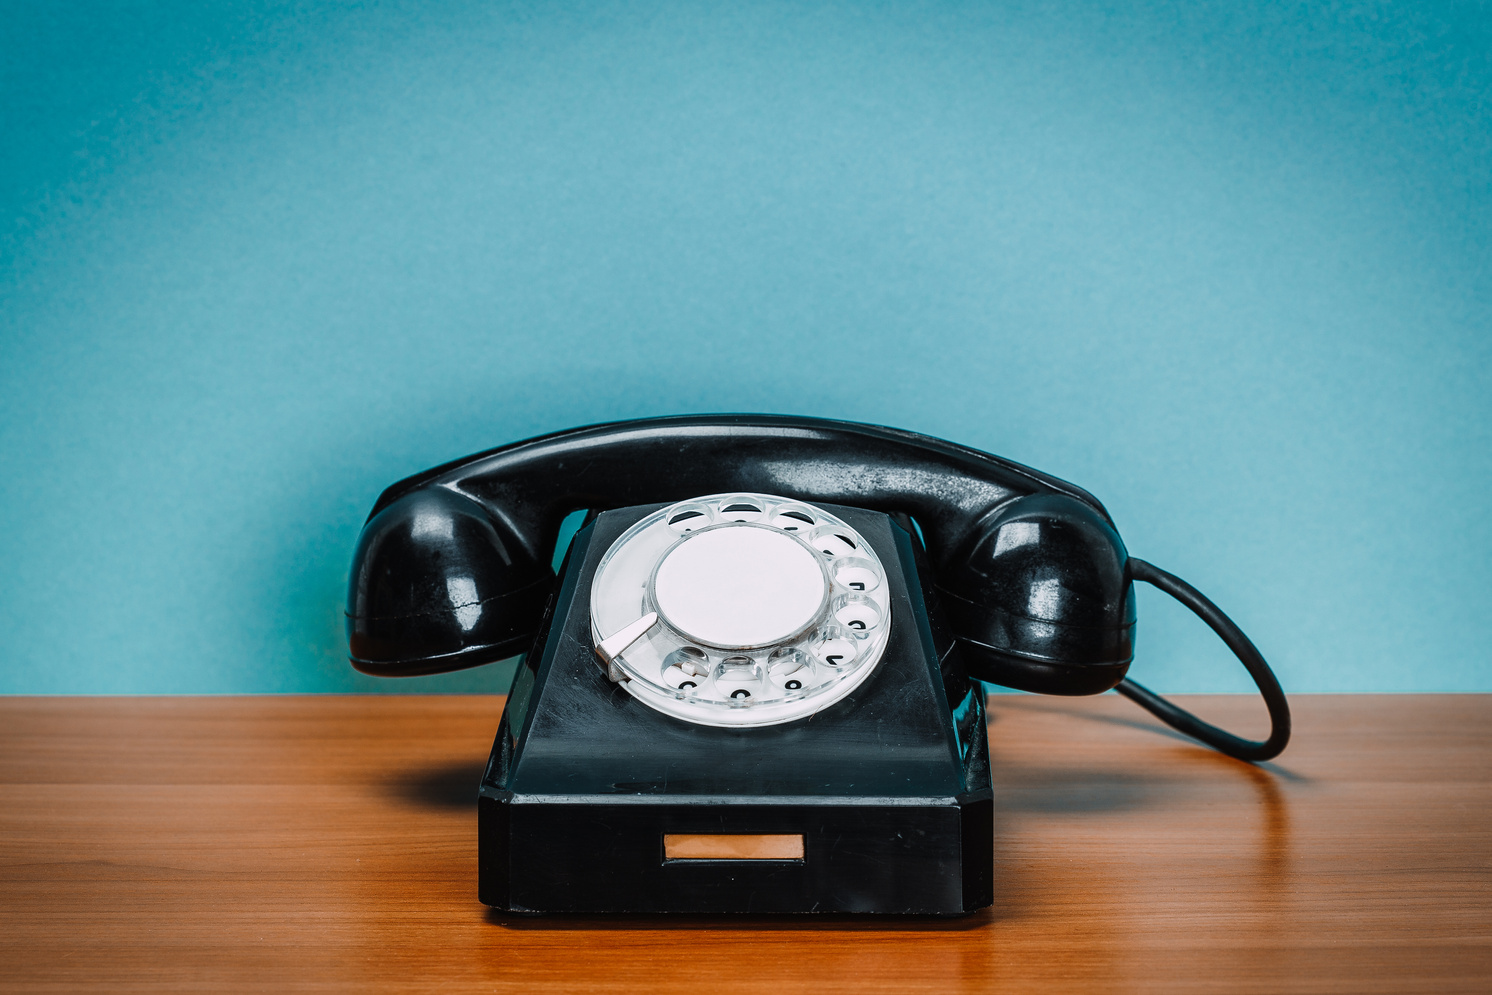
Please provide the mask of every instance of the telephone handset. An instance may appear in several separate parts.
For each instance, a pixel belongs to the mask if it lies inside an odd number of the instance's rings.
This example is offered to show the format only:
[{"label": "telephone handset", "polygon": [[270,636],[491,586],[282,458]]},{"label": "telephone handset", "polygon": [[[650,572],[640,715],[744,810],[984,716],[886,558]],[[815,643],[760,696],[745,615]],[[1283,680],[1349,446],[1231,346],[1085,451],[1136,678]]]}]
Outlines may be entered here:
[{"label": "telephone handset", "polygon": [[[991,794],[979,680],[1037,692],[1081,696],[1115,688],[1179,730],[1241,760],[1274,758],[1289,741],[1289,707],[1268,665],[1238,627],[1190,585],[1128,554],[1102,504],[1076,486],[977,450],[895,429],[816,419],[769,416],[694,416],[622,422],[554,433],[447,464],[389,487],[373,507],[355,554],[347,615],[352,665],[369,674],[400,676],[452,671],[528,652],[516,675],[478,803],[482,901],[512,911],[840,911],[960,913],[992,900]],[[1215,728],[1127,679],[1136,622],[1132,581],[1153,583],[1195,611],[1237,654],[1264,695],[1273,729],[1255,743]],[[565,516],[588,509],[558,578],[549,566]]]},{"label": "telephone handset", "polygon": [[[1101,503],[1071,484],[982,452],[895,429],[807,418],[711,416],[653,419],[589,427],[529,440],[437,468],[389,487],[371,512],[355,561],[347,616],[352,663],[367,674],[394,676],[440,673],[501,659],[528,650],[556,581],[547,565],[564,516],[579,508],[600,509],[714,493],[763,492],[887,511],[914,520],[932,562],[933,581],[976,679],[1029,691],[1073,696],[1118,688],[1182,731],[1240,759],[1262,761],[1280,754],[1289,739],[1289,713],[1282,692],[1261,656],[1238,628],[1189,584],[1128,554]],[[1268,702],[1273,729],[1266,741],[1252,744],[1211,728],[1124,678],[1131,661],[1135,622],[1132,579],[1148,582],[1180,599],[1218,633],[1248,668]]]}]

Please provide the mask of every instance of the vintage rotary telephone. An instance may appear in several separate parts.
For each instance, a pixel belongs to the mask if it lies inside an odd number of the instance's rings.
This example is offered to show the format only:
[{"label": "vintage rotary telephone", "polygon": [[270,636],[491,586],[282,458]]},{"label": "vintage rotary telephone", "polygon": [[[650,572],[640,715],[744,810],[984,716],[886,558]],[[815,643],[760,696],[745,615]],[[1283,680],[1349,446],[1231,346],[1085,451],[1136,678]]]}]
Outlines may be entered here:
[{"label": "vintage rotary telephone", "polygon": [[[968,912],[992,901],[992,798],[980,681],[1046,694],[1085,695],[1116,689],[1179,730],[1239,760],[1264,761],[1281,753],[1289,738],[1289,707],[1267,663],[1237,626],[1186,582],[1128,554],[1101,503],[1074,485],[981,452],[896,429],[816,419],[766,416],[694,416],[622,422],[554,433],[447,464],[391,486],[374,505],[355,554],[347,614],[352,665],[371,675],[403,676],[446,672],[523,654],[479,796],[479,892],[484,903],[515,912]],[[1135,631],[1134,579],[1166,590],[1202,618],[1238,656],[1264,695],[1273,727],[1267,741],[1251,742],[1212,726],[1127,679]],[[549,565],[566,515],[588,510],[557,578]]]}]

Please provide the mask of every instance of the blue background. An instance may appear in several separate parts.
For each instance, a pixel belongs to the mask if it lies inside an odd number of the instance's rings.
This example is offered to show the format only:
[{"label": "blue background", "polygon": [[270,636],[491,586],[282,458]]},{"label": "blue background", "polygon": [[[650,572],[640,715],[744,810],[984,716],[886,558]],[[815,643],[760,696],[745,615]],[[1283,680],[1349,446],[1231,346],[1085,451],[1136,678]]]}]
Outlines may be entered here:
[{"label": "blue background", "polygon": [[[509,667],[399,683],[357,676],[345,663],[341,621],[346,569],[362,517],[394,479],[473,451],[581,423],[665,413],[744,410],[811,414],[897,425],[983,448],[1072,480],[1104,499],[1132,551],[1191,579],[1245,625],[1291,690],[1492,690],[1492,418],[1492,17],[1484,4],[935,4],[17,3],[6,3],[0,118],[0,690],[11,692],[242,692],[504,688]],[[1243,690],[1247,679],[1198,621],[1145,591],[1135,676],[1161,690]]]}]

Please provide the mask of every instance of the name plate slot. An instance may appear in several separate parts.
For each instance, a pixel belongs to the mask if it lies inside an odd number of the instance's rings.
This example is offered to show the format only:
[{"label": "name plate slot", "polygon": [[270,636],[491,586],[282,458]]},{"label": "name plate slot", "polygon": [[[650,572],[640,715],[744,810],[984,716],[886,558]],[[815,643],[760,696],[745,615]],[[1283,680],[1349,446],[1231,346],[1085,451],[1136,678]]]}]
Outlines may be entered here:
[{"label": "name plate slot", "polygon": [[803,860],[805,851],[804,838],[802,834],[664,834],[664,852],[666,861],[717,860]]}]

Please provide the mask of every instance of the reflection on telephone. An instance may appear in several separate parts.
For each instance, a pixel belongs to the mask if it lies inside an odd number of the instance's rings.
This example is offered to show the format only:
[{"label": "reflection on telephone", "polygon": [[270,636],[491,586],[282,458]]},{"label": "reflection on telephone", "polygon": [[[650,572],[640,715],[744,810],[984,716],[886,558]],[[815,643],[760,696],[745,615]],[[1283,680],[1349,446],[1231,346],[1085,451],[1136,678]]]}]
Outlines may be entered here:
[{"label": "reflection on telephone", "polygon": [[[1128,554],[1101,503],[1074,485],[984,453],[900,430],[817,419],[764,416],[698,416],[622,422],[547,435],[444,465],[391,486],[374,505],[355,554],[347,613],[352,664],[365,673],[398,677],[456,670],[523,653],[479,795],[479,896],[485,904],[516,913],[966,913],[992,903],[993,805],[981,682],[1064,696],[1118,690],[1175,728],[1243,761],[1270,760],[1287,745],[1290,717],[1283,693],[1259,652],[1225,615],[1185,582]],[[1263,693],[1273,726],[1268,740],[1253,743],[1213,727],[1128,680],[1136,618],[1132,580],[1153,584],[1189,606],[1233,649]],[[587,510],[557,578],[549,567],[565,516]]]}]

